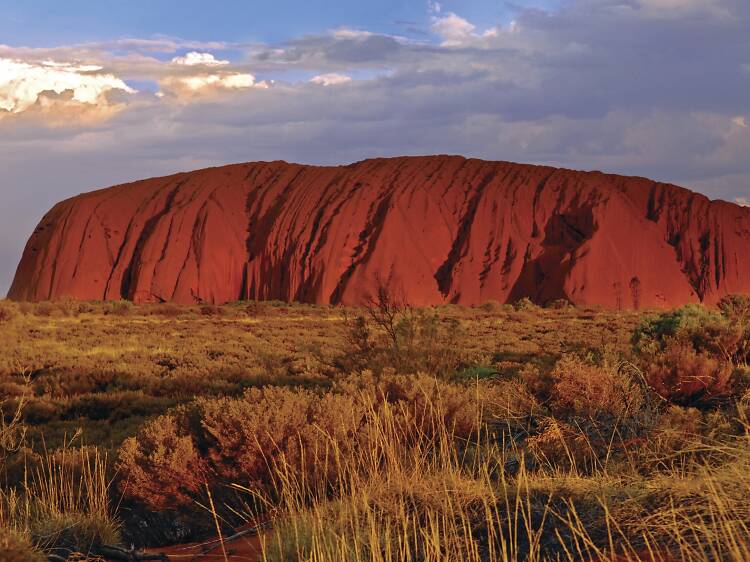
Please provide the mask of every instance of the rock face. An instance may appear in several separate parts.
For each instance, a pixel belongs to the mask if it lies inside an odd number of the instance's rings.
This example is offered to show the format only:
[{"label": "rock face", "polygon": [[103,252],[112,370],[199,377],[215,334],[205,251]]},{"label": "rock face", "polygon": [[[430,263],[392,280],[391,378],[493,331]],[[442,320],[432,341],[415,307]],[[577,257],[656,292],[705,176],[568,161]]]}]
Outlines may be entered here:
[{"label": "rock face", "polygon": [[579,304],[596,304],[616,308],[663,307],[701,301],[713,304],[726,293],[750,292],[750,209],[710,199],[681,188],[644,179],[536,166],[438,156],[370,160],[342,167],[316,167],[276,162],[233,165],[137,182],[85,194],[60,203],[47,214],[29,240],[8,297],[19,300],[79,299],[223,303],[243,299],[274,299],[320,303],[362,304],[381,284],[411,304],[512,302],[526,296],[540,303],[563,298]]}]

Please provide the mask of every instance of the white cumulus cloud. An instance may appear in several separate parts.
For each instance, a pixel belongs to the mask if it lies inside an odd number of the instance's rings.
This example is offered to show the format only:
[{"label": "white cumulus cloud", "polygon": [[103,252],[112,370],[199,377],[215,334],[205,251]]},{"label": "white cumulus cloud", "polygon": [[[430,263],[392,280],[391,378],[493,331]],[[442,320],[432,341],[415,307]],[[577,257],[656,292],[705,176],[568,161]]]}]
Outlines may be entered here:
[{"label": "white cumulus cloud", "polygon": [[191,66],[221,66],[228,65],[230,61],[217,59],[210,53],[192,51],[183,56],[174,57],[171,62],[176,65]]},{"label": "white cumulus cloud", "polygon": [[122,80],[111,74],[100,73],[101,67],[90,65],[86,66],[50,61],[35,63],[4,58],[0,58],[0,109],[13,113],[20,113],[29,109],[46,93],[53,92],[59,95],[69,91],[72,95],[71,99],[76,102],[93,105],[107,105],[106,94],[113,90],[120,90],[132,94],[137,92]]},{"label": "white cumulus cloud", "polygon": [[[433,16],[432,20],[431,29],[437,35],[442,38],[442,46],[447,47],[454,47],[463,46],[478,39],[484,39],[496,37],[499,31],[497,27],[493,27],[482,33],[477,32],[476,26],[467,20],[452,12],[448,12],[445,16]],[[513,22],[510,29],[513,31],[517,24]]]},{"label": "white cumulus cloud", "polygon": [[444,45],[460,45],[474,34],[476,28],[471,22],[451,12],[446,15],[441,17],[434,17],[432,25],[432,30],[442,38]]},{"label": "white cumulus cloud", "polygon": [[345,83],[350,82],[352,79],[348,76],[343,74],[335,73],[328,73],[326,74],[317,75],[310,79],[310,83],[311,82],[318,85],[327,86],[339,85]]},{"label": "white cumulus cloud", "polygon": [[253,74],[237,72],[218,72],[185,76],[173,76],[163,79],[160,83],[162,90],[161,94],[165,90],[178,95],[208,93],[223,90],[238,90],[254,88],[268,89],[269,85],[266,81],[257,81]]},{"label": "white cumulus cloud", "polygon": [[735,199],[735,203],[742,206],[749,207],[750,207],[750,198],[744,197],[739,197]]},{"label": "white cumulus cloud", "polygon": [[268,83],[264,81],[257,81],[255,75],[245,72],[213,69],[209,71],[200,72],[199,67],[219,67],[229,65],[229,61],[217,59],[213,54],[206,52],[191,51],[182,56],[174,57],[171,62],[174,66],[195,67],[195,74],[179,75],[169,75],[160,81],[161,91],[157,93],[157,97],[164,97],[164,90],[177,95],[188,95],[203,94],[223,90],[239,90],[251,88],[268,88]]}]

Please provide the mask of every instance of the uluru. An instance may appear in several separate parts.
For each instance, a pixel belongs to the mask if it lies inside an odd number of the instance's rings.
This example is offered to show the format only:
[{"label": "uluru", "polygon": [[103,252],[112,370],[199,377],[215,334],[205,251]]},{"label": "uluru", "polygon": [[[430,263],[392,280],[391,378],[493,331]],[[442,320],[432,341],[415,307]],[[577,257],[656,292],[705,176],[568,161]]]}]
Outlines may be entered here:
[{"label": "uluru", "polygon": [[145,180],[88,193],[61,202],[46,214],[28,241],[9,294],[10,299],[36,301],[69,298],[87,300],[131,300],[136,302],[221,303],[246,299],[295,301],[326,304],[362,304],[382,283],[415,306],[454,303],[469,305],[491,300],[505,303],[528,297],[541,305],[562,298],[576,304],[621,308],[669,307],[694,302],[714,303],[729,293],[750,293],[750,208],[708,198],[683,188],[642,178],[446,156],[372,159],[345,166],[320,167],[276,162],[238,164]]}]

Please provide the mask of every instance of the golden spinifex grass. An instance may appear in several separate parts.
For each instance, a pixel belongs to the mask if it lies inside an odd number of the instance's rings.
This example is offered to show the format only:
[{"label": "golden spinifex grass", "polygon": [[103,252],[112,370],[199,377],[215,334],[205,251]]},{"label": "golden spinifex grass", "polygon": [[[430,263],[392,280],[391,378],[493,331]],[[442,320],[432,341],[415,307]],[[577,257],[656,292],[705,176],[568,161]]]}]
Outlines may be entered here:
[{"label": "golden spinifex grass", "polygon": [[67,447],[44,455],[43,461],[27,469],[21,485],[0,491],[0,526],[24,538],[38,549],[46,553],[67,556],[79,552],[85,554],[101,544],[116,544],[119,540],[119,525],[113,514],[114,510],[110,502],[112,498],[109,492],[111,477],[107,475],[107,460],[96,449]]},{"label": "golden spinifex grass", "polygon": [[[750,452],[746,435],[714,447],[704,444],[701,459],[684,460],[679,467],[645,476],[625,463],[583,473],[575,468],[561,470],[550,463],[532,470],[516,446],[495,442],[490,434],[477,434],[474,440],[456,448],[454,431],[439,420],[445,419],[439,405],[431,404],[436,410],[430,437],[405,443],[398,410],[388,407],[368,417],[369,430],[375,437],[367,449],[357,450],[354,455],[341,452],[333,440],[328,456],[337,466],[335,486],[320,490],[302,476],[307,473],[280,460],[274,466],[278,495],[273,530],[264,543],[264,560],[350,560],[355,561],[446,560],[747,560],[750,546],[749,515],[745,500],[750,489]],[[580,453],[567,451],[568,458]]]},{"label": "golden spinifex grass", "polygon": [[[750,491],[748,362],[750,347],[750,302],[737,297],[718,311],[693,306],[657,315],[565,307],[544,310],[531,305],[365,310],[281,304],[241,303],[224,307],[133,306],[126,303],[2,303],[0,373],[3,460],[0,475],[0,528],[9,538],[0,543],[0,557],[78,552],[96,556],[98,546],[123,540],[141,545],[199,540],[217,532],[227,538],[244,522],[269,522],[262,555],[266,560],[747,560],[750,541],[746,500]],[[80,432],[91,447],[73,447],[66,436]]]}]

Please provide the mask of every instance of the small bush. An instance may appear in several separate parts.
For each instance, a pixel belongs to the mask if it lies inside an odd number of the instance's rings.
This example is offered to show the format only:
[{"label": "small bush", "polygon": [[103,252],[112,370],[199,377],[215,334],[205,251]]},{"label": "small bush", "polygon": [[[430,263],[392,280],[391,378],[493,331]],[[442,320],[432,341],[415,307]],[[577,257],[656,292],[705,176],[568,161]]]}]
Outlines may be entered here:
[{"label": "small bush", "polygon": [[97,312],[97,307],[90,302],[81,302],[76,304],[77,314],[91,314]]},{"label": "small bush", "polygon": [[556,310],[563,310],[571,308],[573,305],[569,300],[562,298],[564,299],[556,299],[549,302],[545,304],[545,308]]},{"label": "small bush", "polygon": [[174,318],[179,317],[186,313],[187,309],[171,303],[163,303],[151,306],[148,309],[149,314],[169,318]]},{"label": "small bush", "polygon": [[406,442],[412,442],[417,438],[433,439],[445,428],[453,436],[466,441],[477,434],[483,417],[491,417],[495,407],[500,401],[492,385],[465,386],[447,383],[423,374],[415,376],[399,375],[383,377],[374,384],[374,397],[379,410],[385,404],[394,405],[397,411],[395,415],[403,432],[402,439]]},{"label": "small bush", "polygon": [[480,309],[489,314],[495,314],[503,310],[503,305],[495,300],[489,300],[484,302],[480,305]]},{"label": "small bush", "polygon": [[110,314],[116,316],[126,316],[130,314],[133,309],[133,305],[132,302],[124,300],[115,301],[108,304],[108,307],[105,313]]},{"label": "small bush", "polygon": [[353,319],[346,319],[347,332],[346,339],[348,344],[346,353],[339,358],[339,365],[346,371],[372,370],[379,372],[390,369],[398,373],[409,374],[425,372],[441,376],[449,376],[458,372],[461,366],[472,362],[468,354],[453,344],[461,335],[461,324],[455,319],[444,320],[432,311],[405,307],[387,311],[383,309],[371,309],[367,315],[359,315]]},{"label": "small bush", "polygon": [[246,315],[253,318],[267,315],[271,313],[274,307],[277,303],[266,302],[258,301],[249,301],[244,309]]},{"label": "small bush", "polygon": [[541,420],[535,434],[526,440],[526,446],[536,463],[557,468],[561,467],[567,470],[574,468],[581,469],[592,460],[592,448],[585,435],[579,430],[575,429],[568,424],[552,417],[548,417]]},{"label": "small bush", "polygon": [[721,299],[718,306],[725,318],[734,325],[740,334],[740,339],[734,351],[733,361],[737,364],[747,365],[750,360],[750,296],[746,295],[728,295]]},{"label": "small bush", "polygon": [[200,490],[207,475],[207,463],[201,457],[191,434],[187,410],[181,409],[173,415],[162,416],[154,423],[147,424],[136,438],[127,439],[119,450],[118,469],[123,475],[121,489],[127,496],[137,499],[158,510],[169,509],[190,503]]},{"label": "small bush", "polygon": [[204,316],[218,316],[222,315],[223,311],[221,307],[214,305],[203,305],[200,309],[200,314]]},{"label": "small bush", "polygon": [[648,454],[672,455],[677,451],[682,451],[695,444],[702,430],[702,412],[695,408],[687,408],[671,404],[660,416],[649,441]]},{"label": "small bush", "polygon": [[41,302],[36,304],[34,308],[34,315],[42,317],[50,317],[54,315],[59,309],[52,303],[48,302]]},{"label": "small bush", "polygon": [[79,305],[76,301],[71,298],[65,297],[55,302],[54,305],[59,314],[65,317],[73,316],[77,316],[79,313]]},{"label": "small bush", "polygon": [[535,310],[540,307],[535,303],[528,297],[524,297],[513,303],[513,308],[517,311],[531,311]]},{"label": "small bush", "polygon": [[635,416],[646,403],[643,390],[630,374],[615,365],[600,366],[573,356],[566,356],[559,361],[550,375],[553,386],[550,402],[550,407],[555,414],[563,419],[580,418],[595,419],[604,416],[622,420]]},{"label": "small bush", "polygon": [[697,351],[689,343],[675,341],[669,344],[665,350],[651,356],[648,360],[644,360],[644,369],[648,383],[658,394],[672,403],[687,406],[707,406],[732,396],[736,391],[733,375],[734,370],[731,364],[707,353]]},{"label": "small bush", "polygon": [[633,344],[638,353],[647,355],[663,351],[675,340],[691,345],[698,352],[704,352],[721,358],[727,361],[731,360],[742,337],[742,330],[722,314],[699,305],[688,305],[678,309],[645,319],[636,330],[633,337]]},{"label": "small bush", "polygon": [[698,305],[689,305],[682,308],[645,319],[634,332],[632,343],[648,382],[659,395],[673,403],[688,406],[709,406],[734,395],[738,390],[733,374],[738,361],[743,360],[745,341],[745,327],[743,323],[743,299],[733,297],[722,302],[721,313]]},{"label": "small bush", "polygon": [[14,303],[6,301],[0,301],[0,324],[9,322],[15,319],[18,315],[18,310]]},{"label": "small bush", "polygon": [[724,296],[719,302],[718,307],[727,318],[738,321],[744,325],[750,323],[750,295],[743,295],[736,294]]},{"label": "small bush", "polygon": [[32,303],[28,302],[21,302],[17,305],[20,313],[24,315],[28,315],[33,313],[34,311],[34,306]]}]

